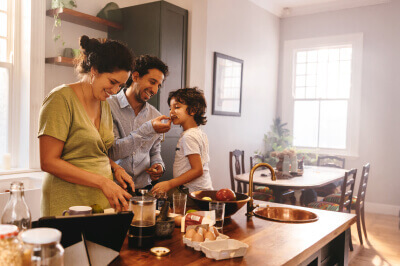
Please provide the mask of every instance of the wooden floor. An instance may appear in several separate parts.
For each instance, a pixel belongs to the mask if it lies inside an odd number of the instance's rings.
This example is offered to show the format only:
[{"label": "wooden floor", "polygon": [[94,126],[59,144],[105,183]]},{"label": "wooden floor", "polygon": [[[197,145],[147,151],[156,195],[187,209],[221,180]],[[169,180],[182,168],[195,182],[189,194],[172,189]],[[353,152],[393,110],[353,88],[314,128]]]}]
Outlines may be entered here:
[{"label": "wooden floor", "polygon": [[360,245],[357,230],[356,224],[353,225],[351,229],[352,233],[352,238],[354,247],[354,251],[349,253],[349,265],[353,266],[358,265],[400,265],[400,221],[398,216],[383,215],[377,214],[366,213],[366,225],[369,243],[366,243],[364,238],[364,245]]}]

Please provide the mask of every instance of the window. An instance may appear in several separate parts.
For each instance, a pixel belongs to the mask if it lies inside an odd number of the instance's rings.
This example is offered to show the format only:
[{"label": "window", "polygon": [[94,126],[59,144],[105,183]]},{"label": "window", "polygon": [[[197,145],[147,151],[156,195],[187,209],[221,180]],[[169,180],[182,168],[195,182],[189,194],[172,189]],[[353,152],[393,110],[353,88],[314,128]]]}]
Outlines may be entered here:
[{"label": "window", "polygon": [[[43,100],[45,44],[45,19],[44,12],[46,5],[46,1],[19,0],[0,0],[0,176],[20,172],[28,172],[37,171],[39,167],[37,132],[38,113]],[[11,170],[4,169],[3,158],[11,158]]]},{"label": "window", "polygon": [[282,116],[291,126],[293,133],[293,145],[301,149],[310,149],[322,153],[357,156],[358,152],[359,110],[360,106],[360,88],[362,35],[348,35],[325,38],[290,41],[285,44],[284,78],[291,82],[283,82]]},{"label": "window", "polygon": [[13,66],[12,62],[13,42],[13,6],[11,0],[0,1],[0,158],[3,158],[5,153],[9,152],[9,132],[10,128],[9,123],[10,121],[9,116],[10,104],[9,106],[10,98],[10,94],[12,82],[12,72]]}]

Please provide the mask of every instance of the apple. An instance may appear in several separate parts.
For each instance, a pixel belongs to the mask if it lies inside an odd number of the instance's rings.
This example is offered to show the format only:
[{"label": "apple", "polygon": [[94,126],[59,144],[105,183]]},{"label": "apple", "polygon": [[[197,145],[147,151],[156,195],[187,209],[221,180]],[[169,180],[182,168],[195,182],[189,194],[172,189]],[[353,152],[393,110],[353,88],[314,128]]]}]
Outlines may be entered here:
[{"label": "apple", "polygon": [[230,189],[221,189],[216,193],[216,197],[217,201],[232,201],[236,200],[236,196],[235,192],[234,192]]}]

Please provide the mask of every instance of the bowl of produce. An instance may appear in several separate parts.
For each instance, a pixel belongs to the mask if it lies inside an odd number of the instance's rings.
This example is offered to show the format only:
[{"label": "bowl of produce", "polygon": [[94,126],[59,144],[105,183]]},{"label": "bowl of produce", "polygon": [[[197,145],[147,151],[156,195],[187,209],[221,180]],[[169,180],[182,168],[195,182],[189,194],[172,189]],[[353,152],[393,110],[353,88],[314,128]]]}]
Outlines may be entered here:
[{"label": "bowl of produce", "polygon": [[229,189],[223,189],[219,190],[211,190],[197,191],[189,193],[189,197],[194,201],[200,210],[209,211],[209,202],[225,202],[225,218],[228,218],[234,214],[247,203],[250,199],[250,197],[244,194],[240,193],[236,193]]}]

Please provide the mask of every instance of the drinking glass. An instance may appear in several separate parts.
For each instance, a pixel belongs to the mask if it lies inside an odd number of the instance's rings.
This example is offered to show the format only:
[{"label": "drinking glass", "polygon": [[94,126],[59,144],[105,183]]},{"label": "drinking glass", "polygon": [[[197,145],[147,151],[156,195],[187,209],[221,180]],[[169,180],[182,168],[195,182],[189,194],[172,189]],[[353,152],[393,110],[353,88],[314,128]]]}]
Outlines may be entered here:
[{"label": "drinking glass", "polygon": [[173,212],[176,214],[180,214],[184,216],[186,211],[186,205],[187,195],[183,193],[174,193],[173,196]]},{"label": "drinking glass", "polygon": [[215,210],[215,218],[216,222],[215,227],[218,231],[222,232],[224,220],[225,208],[225,203],[221,202],[209,202],[209,209],[210,211]]}]

